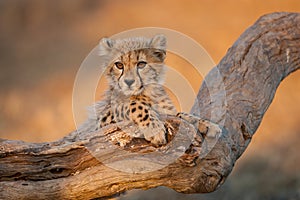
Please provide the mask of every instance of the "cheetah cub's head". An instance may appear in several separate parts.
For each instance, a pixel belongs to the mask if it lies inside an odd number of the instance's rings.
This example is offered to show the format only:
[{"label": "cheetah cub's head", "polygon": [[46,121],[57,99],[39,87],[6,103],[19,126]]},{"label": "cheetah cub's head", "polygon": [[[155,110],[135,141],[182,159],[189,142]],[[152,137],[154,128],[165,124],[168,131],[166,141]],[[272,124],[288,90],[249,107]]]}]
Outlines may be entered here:
[{"label": "cheetah cub's head", "polygon": [[123,39],[115,40],[107,38],[103,38],[100,42],[99,47],[99,52],[101,56],[106,56],[107,64],[106,74],[111,90],[122,93],[126,96],[137,95],[151,85],[156,84],[161,84],[164,72],[164,61],[166,54],[166,38],[162,35],[157,35],[152,38],[142,38],[142,37]]}]

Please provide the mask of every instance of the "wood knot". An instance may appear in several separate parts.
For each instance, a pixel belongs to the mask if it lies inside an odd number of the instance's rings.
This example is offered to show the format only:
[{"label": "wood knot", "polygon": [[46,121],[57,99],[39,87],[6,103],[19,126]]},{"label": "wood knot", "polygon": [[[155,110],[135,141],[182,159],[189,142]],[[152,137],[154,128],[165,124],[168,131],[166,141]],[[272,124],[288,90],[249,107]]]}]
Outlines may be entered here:
[{"label": "wood knot", "polygon": [[244,139],[245,141],[251,139],[252,137],[251,133],[249,133],[249,131],[247,127],[243,122],[241,126],[241,131]]},{"label": "wood knot", "polygon": [[59,168],[54,168],[49,171],[53,174],[58,174],[62,173],[65,169],[63,168],[57,167]]}]

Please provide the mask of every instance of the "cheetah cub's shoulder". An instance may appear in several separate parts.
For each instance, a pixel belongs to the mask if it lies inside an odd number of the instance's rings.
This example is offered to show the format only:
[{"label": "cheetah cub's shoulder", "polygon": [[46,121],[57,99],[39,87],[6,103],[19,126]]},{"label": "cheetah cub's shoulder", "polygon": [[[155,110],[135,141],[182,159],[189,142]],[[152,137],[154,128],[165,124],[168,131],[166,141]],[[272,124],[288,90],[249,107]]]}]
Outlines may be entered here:
[{"label": "cheetah cub's shoulder", "polygon": [[95,109],[99,126],[100,128],[109,124],[124,121],[133,121],[139,128],[140,135],[136,137],[142,137],[156,145],[164,144],[167,142],[166,135],[166,131],[163,123],[160,118],[161,114],[165,114],[176,115],[176,110],[162,85],[164,76],[164,62],[166,55],[166,38],[162,35],[157,35],[152,38],[141,38],[143,37],[114,40],[108,38],[104,38],[100,41],[99,48],[100,56],[104,56],[106,63],[106,75],[109,85],[109,89],[106,93],[103,101],[95,104],[100,106]]}]

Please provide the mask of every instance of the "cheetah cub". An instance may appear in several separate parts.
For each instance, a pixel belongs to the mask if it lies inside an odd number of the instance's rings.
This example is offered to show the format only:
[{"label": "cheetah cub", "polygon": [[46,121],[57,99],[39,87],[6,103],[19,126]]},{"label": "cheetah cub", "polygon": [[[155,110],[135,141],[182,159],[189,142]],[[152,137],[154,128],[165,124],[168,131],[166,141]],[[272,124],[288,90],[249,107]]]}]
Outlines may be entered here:
[{"label": "cheetah cub", "polygon": [[152,143],[156,145],[161,145],[167,143],[165,126],[160,118],[161,114],[176,115],[176,110],[169,97],[163,87],[164,67],[164,62],[166,55],[166,38],[162,35],[157,35],[152,38],[143,38],[141,37],[115,40],[107,38],[103,38],[100,42],[99,47],[99,54],[105,58],[106,76],[109,84],[109,88],[104,97],[104,100],[95,104],[95,112],[99,128],[107,125],[113,123],[128,121],[134,122],[139,128],[139,134],[133,136],[144,138]]}]

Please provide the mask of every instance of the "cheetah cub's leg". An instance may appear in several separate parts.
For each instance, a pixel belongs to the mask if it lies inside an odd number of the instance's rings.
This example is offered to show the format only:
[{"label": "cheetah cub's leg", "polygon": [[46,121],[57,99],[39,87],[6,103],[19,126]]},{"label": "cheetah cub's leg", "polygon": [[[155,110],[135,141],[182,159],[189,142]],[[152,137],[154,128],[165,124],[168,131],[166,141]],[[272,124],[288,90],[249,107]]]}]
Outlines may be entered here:
[{"label": "cheetah cub's leg", "polygon": [[179,112],[176,116],[187,121],[191,124],[193,124],[195,128],[199,131],[201,135],[212,138],[214,138],[219,137],[222,132],[222,130],[219,125],[216,124],[207,120],[202,119],[197,116],[181,112]]},{"label": "cheetah cub's leg", "polygon": [[114,116],[112,112],[110,107],[105,109],[104,109],[101,114],[103,114],[97,118],[99,119],[97,120],[99,124],[98,125],[99,128],[101,128],[108,125],[112,123],[115,123],[114,118]]},{"label": "cheetah cub's leg", "polygon": [[135,123],[138,125],[141,132],[146,140],[151,142],[152,144],[159,145],[166,144],[167,142],[166,136],[166,132],[164,124],[159,118],[159,114],[152,110],[150,106],[147,105],[143,102],[135,101],[131,101],[130,106],[130,117],[133,121]]}]

